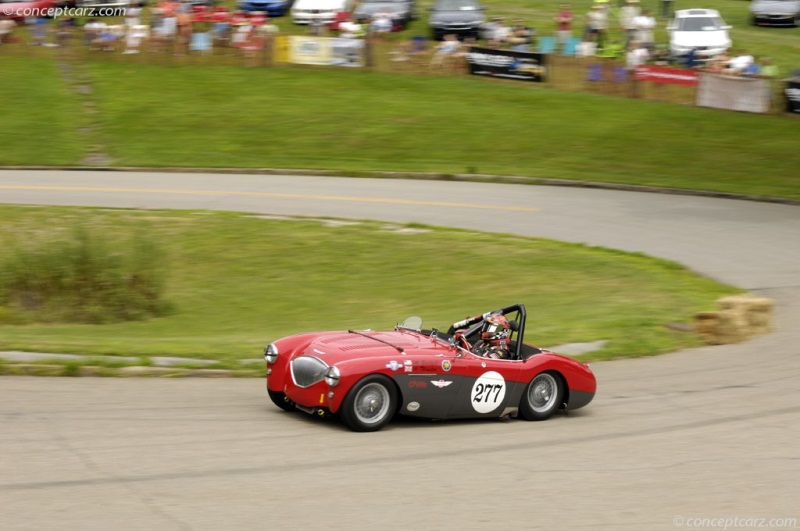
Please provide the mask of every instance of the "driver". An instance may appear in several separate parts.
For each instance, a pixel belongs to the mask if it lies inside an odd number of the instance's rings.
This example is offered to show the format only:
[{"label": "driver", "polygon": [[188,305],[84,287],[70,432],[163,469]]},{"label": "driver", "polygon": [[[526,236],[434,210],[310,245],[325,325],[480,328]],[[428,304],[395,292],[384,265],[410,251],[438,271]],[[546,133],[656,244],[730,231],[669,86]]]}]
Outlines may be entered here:
[{"label": "driver", "polygon": [[509,348],[510,324],[507,318],[501,314],[492,314],[485,318],[480,334],[480,340],[476,342],[472,350],[473,353],[479,356],[495,359],[508,359],[510,356]]}]

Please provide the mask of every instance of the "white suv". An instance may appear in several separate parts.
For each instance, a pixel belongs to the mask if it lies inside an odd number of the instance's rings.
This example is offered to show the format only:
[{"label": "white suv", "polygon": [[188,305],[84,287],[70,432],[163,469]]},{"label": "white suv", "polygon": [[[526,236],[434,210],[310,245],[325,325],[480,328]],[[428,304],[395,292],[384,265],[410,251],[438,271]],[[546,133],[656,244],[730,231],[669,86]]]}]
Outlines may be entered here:
[{"label": "white suv", "polygon": [[675,17],[668,25],[670,53],[675,59],[686,55],[693,49],[698,60],[707,60],[728,50],[732,44],[727,31],[732,27],[725,24],[718,11],[710,9],[688,9],[676,11]]},{"label": "white suv", "polygon": [[295,24],[310,24],[313,19],[317,16],[325,24],[331,23],[334,19],[337,13],[342,12],[349,11],[348,0],[296,0],[291,9],[291,15],[292,19]]}]

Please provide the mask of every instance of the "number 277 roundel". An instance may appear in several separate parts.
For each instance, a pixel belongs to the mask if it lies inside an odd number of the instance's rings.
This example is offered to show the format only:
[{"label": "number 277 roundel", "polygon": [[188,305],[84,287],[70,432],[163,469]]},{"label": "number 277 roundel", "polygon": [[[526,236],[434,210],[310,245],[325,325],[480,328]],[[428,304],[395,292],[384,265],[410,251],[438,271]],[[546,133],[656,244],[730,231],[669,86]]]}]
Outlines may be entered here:
[{"label": "number 277 roundel", "polygon": [[473,409],[479,413],[489,413],[493,411],[503,403],[506,391],[506,383],[502,375],[494,371],[490,371],[483,374],[478,378],[473,386],[472,391],[470,396]]}]

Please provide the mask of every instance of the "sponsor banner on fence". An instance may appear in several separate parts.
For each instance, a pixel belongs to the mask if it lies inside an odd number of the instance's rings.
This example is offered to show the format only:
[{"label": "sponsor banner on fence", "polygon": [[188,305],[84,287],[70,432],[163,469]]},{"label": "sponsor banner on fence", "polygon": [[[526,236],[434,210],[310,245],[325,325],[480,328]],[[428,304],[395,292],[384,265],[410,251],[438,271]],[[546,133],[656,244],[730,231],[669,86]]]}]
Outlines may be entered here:
[{"label": "sponsor banner on fence", "polygon": [[505,50],[476,47],[471,47],[467,57],[470,74],[537,82],[544,81],[546,73],[546,54]]},{"label": "sponsor banner on fence", "polygon": [[770,84],[768,79],[755,78],[705,73],[700,73],[696,104],[700,106],[758,113],[765,113],[769,111],[770,93]]},{"label": "sponsor banner on fence", "polygon": [[331,48],[329,39],[322,37],[291,36],[289,50],[289,62],[297,64],[322,65],[328,65],[331,61]]},{"label": "sponsor banner on fence", "polygon": [[637,81],[645,81],[657,83],[676,84],[690,86],[696,86],[698,83],[698,72],[693,70],[670,67],[647,65],[640,65],[635,68],[634,76]]},{"label": "sponsor banner on fence", "polygon": [[786,112],[791,113],[800,113],[800,79],[795,78],[788,80],[785,86],[784,91],[786,102]]},{"label": "sponsor banner on fence", "polygon": [[357,67],[364,66],[364,51],[365,43],[363,39],[343,38],[331,38],[331,65]]},{"label": "sponsor banner on fence", "polygon": [[291,36],[288,48],[288,61],[297,64],[320,65],[363,66],[363,59],[364,41],[360,39],[330,38],[325,37]]}]

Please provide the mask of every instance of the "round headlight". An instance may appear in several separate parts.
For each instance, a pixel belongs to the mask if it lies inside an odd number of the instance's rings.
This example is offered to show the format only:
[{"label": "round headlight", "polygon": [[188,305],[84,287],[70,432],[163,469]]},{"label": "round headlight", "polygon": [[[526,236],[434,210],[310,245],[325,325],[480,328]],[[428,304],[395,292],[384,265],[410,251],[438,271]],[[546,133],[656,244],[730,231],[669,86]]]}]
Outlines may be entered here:
[{"label": "round headlight", "polygon": [[340,373],[339,369],[335,366],[330,366],[325,372],[325,381],[329,386],[333,387],[339,385]]},{"label": "round headlight", "polygon": [[267,363],[272,364],[276,362],[278,355],[278,349],[274,344],[270,344],[265,347],[264,352],[264,357]]}]

